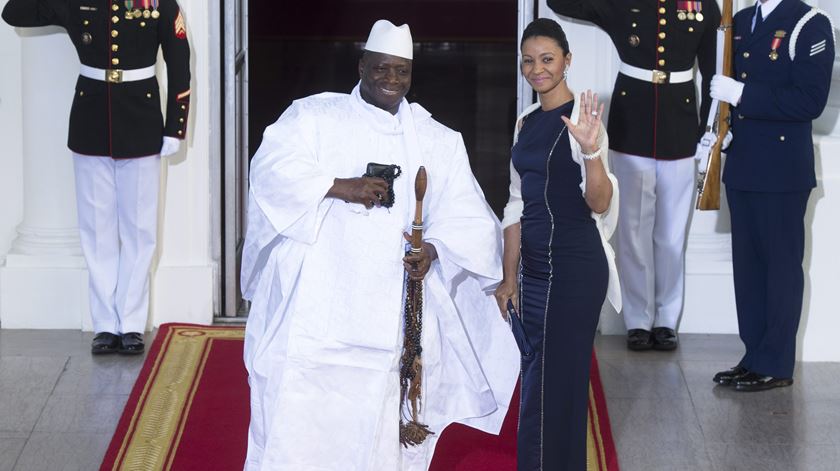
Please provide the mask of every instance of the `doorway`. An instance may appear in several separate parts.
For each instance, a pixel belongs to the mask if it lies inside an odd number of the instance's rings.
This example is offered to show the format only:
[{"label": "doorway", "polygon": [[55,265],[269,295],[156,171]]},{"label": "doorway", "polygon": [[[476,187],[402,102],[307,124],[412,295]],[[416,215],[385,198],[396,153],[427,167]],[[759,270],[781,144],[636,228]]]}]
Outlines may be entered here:
[{"label": "doorway", "polygon": [[[408,22],[415,42],[413,81],[407,100],[422,104],[438,121],[462,134],[474,173],[491,207],[499,216],[508,197],[509,153],[516,113],[522,106],[517,102],[518,90],[517,43],[522,0],[332,0],[317,2],[302,2],[287,0],[246,0],[243,49],[248,52],[243,69],[230,74],[242,88],[237,97],[247,119],[236,144],[226,146],[237,153],[239,162],[231,161],[230,165],[238,173],[234,178],[225,170],[225,181],[238,186],[233,196],[240,202],[224,206],[235,207],[235,227],[224,227],[226,237],[232,238],[225,242],[224,315],[245,315],[238,290],[239,246],[242,234],[237,227],[244,224],[244,197],[247,193],[247,162],[261,145],[263,131],[296,99],[326,91],[349,93],[358,81],[357,64],[370,28],[377,19],[386,18],[398,25]],[[225,125],[225,136],[235,132]]]}]

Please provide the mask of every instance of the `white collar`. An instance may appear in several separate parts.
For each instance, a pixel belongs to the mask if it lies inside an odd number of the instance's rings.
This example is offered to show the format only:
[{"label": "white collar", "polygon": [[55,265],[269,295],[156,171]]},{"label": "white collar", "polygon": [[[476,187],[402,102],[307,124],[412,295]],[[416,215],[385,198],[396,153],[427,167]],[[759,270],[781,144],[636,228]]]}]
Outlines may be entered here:
[{"label": "white collar", "polygon": [[[351,100],[366,120],[375,130],[384,134],[401,134],[403,130],[399,112],[395,115],[388,112],[366,102],[362,97],[360,91],[360,81],[354,88],[351,93]],[[400,104],[399,111],[409,106],[404,97]]]},{"label": "white collar", "polygon": [[757,1],[756,3],[757,7],[760,7],[762,15],[763,21],[766,21],[768,17],[781,2],[783,0],[768,0],[762,3],[763,2]]}]

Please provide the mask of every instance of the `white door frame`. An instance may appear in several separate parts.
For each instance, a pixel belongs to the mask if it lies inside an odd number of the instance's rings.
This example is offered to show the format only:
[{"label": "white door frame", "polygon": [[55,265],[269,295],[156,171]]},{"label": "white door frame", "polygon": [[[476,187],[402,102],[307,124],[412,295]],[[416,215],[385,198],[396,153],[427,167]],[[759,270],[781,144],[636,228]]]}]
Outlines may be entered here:
[{"label": "white door frame", "polygon": [[219,186],[221,199],[216,207],[221,207],[221,215],[215,222],[216,234],[221,234],[221,243],[215,245],[222,272],[220,276],[221,296],[218,317],[223,319],[240,316],[243,307],[239,283],[242,244],[244,237],[248,182],[248,69],[247,65],[248,49],[248,5],[246,0],[222,0],[223,28],[222,44],[223,50],[223,102],[221,136],[223,141]]},{"label": "white door frame", "polygon": [[521,114],[524,110],[534,102],[534,94],[531,88],[519,72],[518,64],[520,59],[519,54],[519,46],[524,28],[536,17],[537,7],[538,0],[518,0],[518,16],[517,39],[516,47],[517,49],[517,68],[516,72],[517,80],[517,115]]}]

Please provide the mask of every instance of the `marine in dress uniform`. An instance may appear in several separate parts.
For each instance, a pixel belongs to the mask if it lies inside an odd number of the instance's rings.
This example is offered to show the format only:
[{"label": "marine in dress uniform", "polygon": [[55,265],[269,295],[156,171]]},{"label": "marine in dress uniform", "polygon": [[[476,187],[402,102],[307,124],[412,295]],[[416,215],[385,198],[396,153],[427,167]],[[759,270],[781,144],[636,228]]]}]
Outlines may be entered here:
[{"label": "marine in dress uniform", "polygon": [[[144,349],[142,333],[145,329],[149,298],[148,274],[156,244],[157,206],[160,156],[176,152],[186,132],[190,93],[189,48],[185,22],[176,0],[8,0],[1,17],[9,24],[16,27],[61,26],[65,28],[79,56],[81,67],[70,115],[68,146],[73,153],[81,244],[90,273],[90,304],[94,330],[93,353],[141,353]],[[168,90],[165,122],[162,115],[155,65],[159,48],[167,64]]]},{"label": "marine in dress uniform", "polygon": [[[684,248],[695,180],[695,155],[699,139],[703,134],[710,106],[708,92],[716,61],[716,30],[720,23],[720,10],[715,0],[547,0],[548,6],[560,15],[592,22],[609,34],[622,61],[612,95],[608,124],[611,164],[618,181],[621,195],[617,242],[617,264],[621,280],[624,318],[628,333],[628,348],[635,350],[651,349],[670,350],[677,347],[676,327],[682,309],[684,288]],[[702,77],[702,101],[699,120],[693,69],[696,60]]]},{"label": "marine in dress uniform", "polygon": [[804,281],[802,266],[805,237],[804,218],[811,189],[816,186],[811,122],[823,112],[828,98],[835,52],[834,29],[829,15],[798,0],[765,0],[739,12],[734,18],[733,42],[735,79],[715,75],[711,88],[712,97],[732,103],[732,143],[729,148],[723,176],[731,217],[734,283],[740,336],[746,348],[746,353],[735,368],[715,374],[714,381],[743,391],[756,391],[792,384],[797,332],[802,308]]}]

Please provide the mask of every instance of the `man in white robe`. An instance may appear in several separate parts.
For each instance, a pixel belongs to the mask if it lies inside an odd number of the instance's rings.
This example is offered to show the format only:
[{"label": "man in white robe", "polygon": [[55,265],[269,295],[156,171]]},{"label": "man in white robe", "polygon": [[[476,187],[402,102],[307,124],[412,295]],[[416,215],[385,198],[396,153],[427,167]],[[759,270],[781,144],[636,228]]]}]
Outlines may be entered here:
[{"label": "man in white robe", "polygon": [[[519,369],[519,353],[505,321],[500,317],[491,291],[501,278],[501,231],[473,176],[461,136],[432,119],[425,109],[404,99],[411,82],[412,42],[408,27],[381,20],[374,25],[359,64],[360,82],[350,94],[323,93],[295,101],[264,134],[263,142],[251,164],[248,228],[243,257],[242,280],[244,298],[252,301],[246,332],[245,359],[251,390],[251,413],[246,470],[332,471],[428,470],[437,439],[449,423],[459,422],[497,434],[507,410]],[[404,448],[399,443],[400,402],[399,365],[402,343],[405,267],[416,277],[424,276],[422,410],[419,418],[433,433],[421,445]],[[424,201],[424,243],[421,255],[404,256],[404,233],[410,228],[414,209],[414,176],[421,165],[427,169],[428,187]],[[369,162],[400,165],[403,174],[393,182],[393,207],[379,205],[386,186],[383,179],[361,177]]]}]

